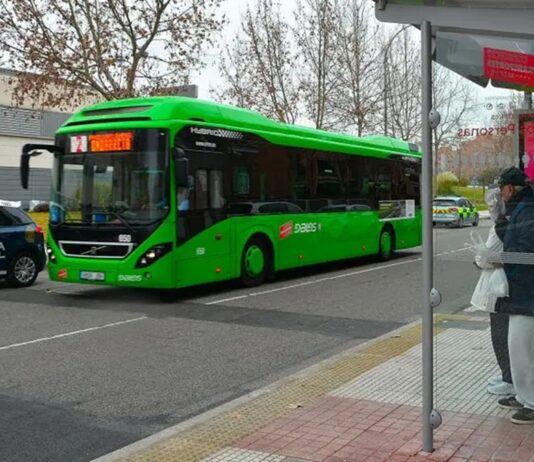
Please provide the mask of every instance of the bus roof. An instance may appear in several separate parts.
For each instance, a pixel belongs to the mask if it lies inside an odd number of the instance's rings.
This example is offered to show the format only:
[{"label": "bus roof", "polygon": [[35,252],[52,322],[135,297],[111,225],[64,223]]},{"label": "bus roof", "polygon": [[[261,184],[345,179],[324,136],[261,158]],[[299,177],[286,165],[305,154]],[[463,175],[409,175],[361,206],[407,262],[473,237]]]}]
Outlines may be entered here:
[{"label": "bus roof", "polygon": [[185,121],[188,125],[213,126],[256,134],[275,144],[311,149],[328,150],[350,154],[369,155],[375,157],[387,157],[393,154],[420,158],[421,154],[415,144],[389,137],[378,135],[360,137],[277,122],[253,111],[228,105],[202,100],[184,97],[167,96],[157,97],[136,98],[108,101],[85,107],[68,119],[57,132],[61,134],[90,130],[100,130],[104,128],[102,124],[114,124],[110,128],[130,128],[134,126],[161,126],[161,121]]}]

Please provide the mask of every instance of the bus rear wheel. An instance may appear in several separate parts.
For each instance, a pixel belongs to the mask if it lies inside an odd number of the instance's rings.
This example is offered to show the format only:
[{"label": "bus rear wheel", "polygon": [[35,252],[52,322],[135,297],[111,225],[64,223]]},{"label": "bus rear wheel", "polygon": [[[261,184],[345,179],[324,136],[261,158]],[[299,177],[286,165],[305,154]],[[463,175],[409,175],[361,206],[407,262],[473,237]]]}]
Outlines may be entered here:
[{"label": "bus rear wheel", "polygon": [[394,238],[392,230],[389,228],[384,228],[380,234],[379,243],[379,252],[378,256],[380,261],[385,261],[390,260],[393,254],[394,250]]},{"label": "bus rear wheel", "polygon": [[240,279],[244,286],[249,287],[257,286],[263,284],[268,278],[272,270],[272,255],[267,245],[264,240],[258,237],[252,237],[246,244],[243,250],[241,260],[241,275]]}]

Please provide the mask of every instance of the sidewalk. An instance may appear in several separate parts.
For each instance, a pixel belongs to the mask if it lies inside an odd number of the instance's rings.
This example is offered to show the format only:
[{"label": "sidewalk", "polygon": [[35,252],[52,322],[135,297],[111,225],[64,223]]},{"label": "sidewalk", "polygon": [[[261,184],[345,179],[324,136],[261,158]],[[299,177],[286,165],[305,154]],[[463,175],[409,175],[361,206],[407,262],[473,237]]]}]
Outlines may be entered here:
[{"label": "sidewalk", "polygon": [[496,407],[497,398],[485,392],[487,378],[498,372],[491,347],[488,318],[476,315],[438,317],[435,342],[435,407],[442,412],[443,423],[434,435],[435,451],[429,455],[421,452],[420,417],[421,391],[421,360],[420,325],[411,325],[311,368],[296,376],[290,377],[255,395],[223,407],[104,457],[98,461],[189,462],[249,462],[436,461],[534,461],[534,426],[517,426],[507,420],[511,412]]}]

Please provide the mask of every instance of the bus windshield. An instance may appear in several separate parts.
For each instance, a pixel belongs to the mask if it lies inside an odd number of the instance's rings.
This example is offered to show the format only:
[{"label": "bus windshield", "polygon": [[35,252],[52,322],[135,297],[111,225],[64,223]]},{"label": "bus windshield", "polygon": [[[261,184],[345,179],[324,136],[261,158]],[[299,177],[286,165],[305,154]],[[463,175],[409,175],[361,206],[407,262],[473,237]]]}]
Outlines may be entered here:
[{"label": "bus windshield", "polygon": [[[70,135],[57,141],[64,147],[64,154],[57,155],[55,162],[50,220],[52,224],[74,223],[91,224],[147,224],[161,219],[168,214],[168,176],[166,172],[166,133],[160,130],[151,129],[147,130],[137,130],[132,134],[133,140],[128,151],[120,144],[117,151],[107,151],[107,145],[101,143],[95,152],[89,152],[92,148],[83,142],[84,148],[77,153],[73,145],[75,137]],[[83,140],[91,139],[91,135],[76,135]]]}]

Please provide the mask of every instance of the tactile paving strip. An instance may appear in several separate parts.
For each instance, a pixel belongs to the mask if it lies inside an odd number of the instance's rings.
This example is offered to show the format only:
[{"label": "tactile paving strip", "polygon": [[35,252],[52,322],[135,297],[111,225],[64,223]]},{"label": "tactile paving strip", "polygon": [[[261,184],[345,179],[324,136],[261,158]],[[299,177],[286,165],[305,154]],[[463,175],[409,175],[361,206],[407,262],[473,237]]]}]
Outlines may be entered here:
[{"label": "tactile paving strip", "polygon": [[197,462],[230,446],[234,442],[259,429],[276,419],[287,415],[359,376],[390,359],[405,352],[420,342],[421,330],[419,325],[402,330],[398,335],[380,340],[358,350],[350,355],[343,356],[331,362],[327,362],[303,376],[295,376],[274,389],[255,398],[231,410],[223,412],[212,418],[162,442],[157,443],[143,451],[123,459],[132,462],[161,462],[165,461],[188,462]]},{"label": "tactile paving strip", "polygon": [[[489,328],[483,330],[447,329],[438,336],[435,342],[435,370],[434,374],[435,390],[434,400],[437,409],[476,414],[498,416],[507,416],[509,412],[496,406],[497,396],[488,394],[486,390],[488,377],[495,375],[498,369],[491,344]],[[401,356],[391,359],[377,368],[330,393],[333,396],[371,400],[395,404],[402,404],[421,407],[422,386],[421,367],[422,346],[417,345]]]}]

